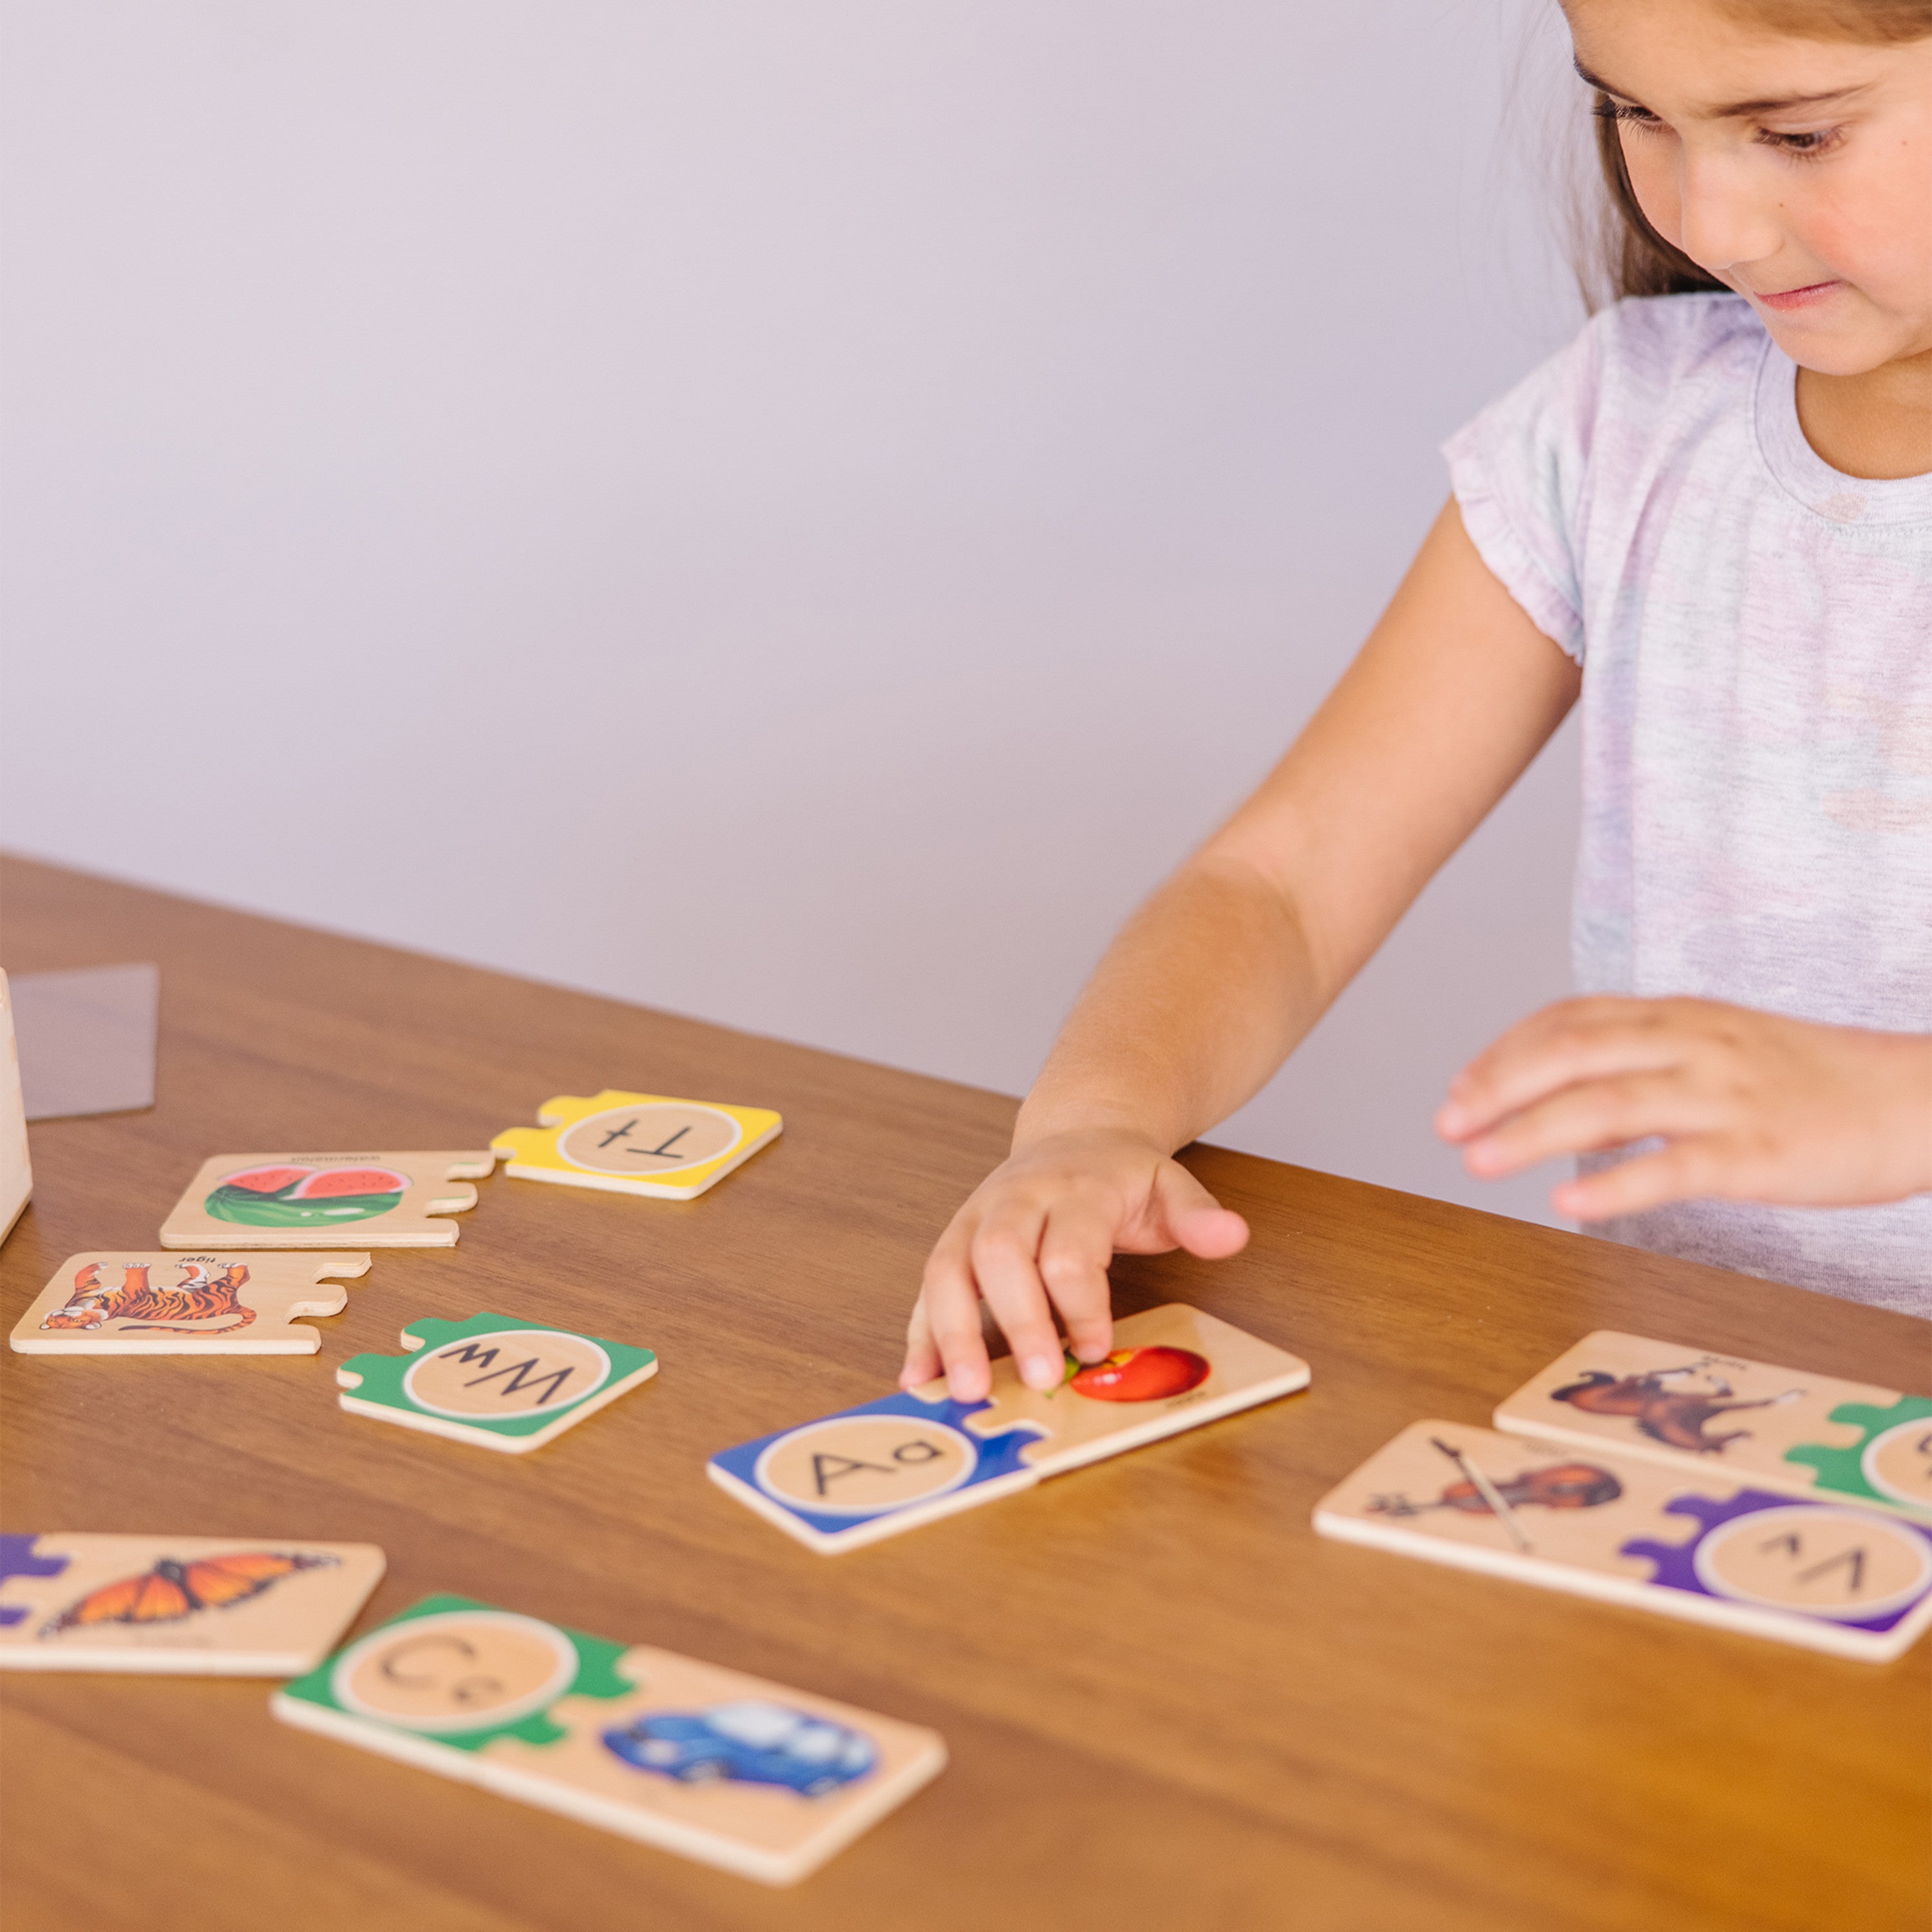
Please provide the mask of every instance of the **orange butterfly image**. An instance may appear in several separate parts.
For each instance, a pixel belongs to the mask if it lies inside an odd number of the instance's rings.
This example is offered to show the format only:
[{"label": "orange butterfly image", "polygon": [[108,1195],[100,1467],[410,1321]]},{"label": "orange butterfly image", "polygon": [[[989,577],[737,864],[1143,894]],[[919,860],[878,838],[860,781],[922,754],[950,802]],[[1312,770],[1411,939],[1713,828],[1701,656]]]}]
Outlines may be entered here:
[{"label": "orange butterfly image", "polygon": [[179,1562],[163,1558],[148,1571],[98,1588],[43,1626],[41,1637],[53,1636],[66,1630],[106,1623],[143,1624],[179,1621],[205,1609],[228,1607],[251,1599],[291,1574],[336,1564],[337,1557],[257,1551]]}]

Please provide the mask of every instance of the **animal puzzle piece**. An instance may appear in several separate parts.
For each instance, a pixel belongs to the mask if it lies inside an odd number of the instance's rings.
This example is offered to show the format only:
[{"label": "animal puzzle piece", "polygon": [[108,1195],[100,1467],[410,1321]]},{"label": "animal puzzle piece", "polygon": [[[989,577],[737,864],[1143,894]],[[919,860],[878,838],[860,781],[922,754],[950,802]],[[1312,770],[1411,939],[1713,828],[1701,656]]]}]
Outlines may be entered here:
[{"label": "animal puzzle piece", "polygon": [[935,1732],[650,1647],[622,1645],[453,1595],[427,1598],[272,1698],[273,1714],[285,1721],[741,1875],[778,1886],[802,1877],[899,1804],[944,1768],[946,1748]]},{"label": "animal puzzle piece", "polygon": [[1313,1526],[1325,1535],[1873,1662],[1897,1658],[1932,1623],[1932,1528],[1892,1514],[1748,1486],[1708,1467],[1691,1472],[1594,1447],[1585,1458],[1552,1444],[1436,1421],[1408,1428],[1316,1504]]},{"label": "animal puzzle piece", "polygon": [[653,1352],[560,1328],[484,1312],[459,1322],[424,1317],[400,1333],[404,1357],[361,1354],[344,1361],[336,1371],[344,1410],[514,1454],[534,1449],[657,1373],[658,1362]]},{"label": "animal puzzle piece", "polygon": [[356,1615],[385,1570],[382,1551],[366,1544],[67,1534],[0,1535],[0,1668],[289,1676],[313,1669]]},{"label": "animal puzzle piece", "polygon": [[1586,1338],[1510,1396],[1495,1411],[1495,1426],[1506,1432],[1596,1446],[1609,1444],[1632,1456],[1682,1466],[1718,1464],[1778,1489],[1808,1496],[1825,1492],[1932,1518],[1932,1399],[1757,1363],[1613,1331],[1598,1331]]},{"label": "animal puzzle piece", "polygon": [[444,1217],[475,1207],[478,1191],[461,1181],[491,1174],[495,1160],[489,1152],[437,1150],[371,1154],[222,1154],[206,1160],[160,1229],[161,1245],[171,1248],[315,1249],[340,1246],[347,1229],[358,1245],[370,1246],[448,1246],[457,1243],[458,1228]]},{"label": "animal puzzle piece", "polygon": [[296,1316],[334,1316],[346,1306],[348,1291],[325,1280],[360,1276],[370,1268],[368,1254],[253,1255],[94,1252],[70,1256],[11,1331],[10,1346],[18,1352],[52,1354],[313,1354],[320,1348],[320,1331],[295,1322]]},{"label": "animal puzzle piece", "polygon": [[782,1117],[768,1110],[607,1090],[593,1096],[562,1096],[548,1101],[538,1110],[539,1129],[510,1128],[494,1138],[492,1152],[506,1159],[506,1174],[515,1178],[648,1196],[688,1200],[706,1190],[781,1133]]},{"label": "animal puzzle piece", "polygon": [[1117,1322],[1115,1351],[1102,1363],[1084,1367],[1070,1358],[1062,1384],[1045,1394],[1024,1388],[1009,1357],[994,1361],[990,1397],[974,1404],[952,1402],[942,1379],[741,1444],[712,1457],[707,1473],[729,1493],[820,1554],[854,1548],[1306,1386],[1310,1370],[1301,1360],[1184,1304],[1169,1304]]}]

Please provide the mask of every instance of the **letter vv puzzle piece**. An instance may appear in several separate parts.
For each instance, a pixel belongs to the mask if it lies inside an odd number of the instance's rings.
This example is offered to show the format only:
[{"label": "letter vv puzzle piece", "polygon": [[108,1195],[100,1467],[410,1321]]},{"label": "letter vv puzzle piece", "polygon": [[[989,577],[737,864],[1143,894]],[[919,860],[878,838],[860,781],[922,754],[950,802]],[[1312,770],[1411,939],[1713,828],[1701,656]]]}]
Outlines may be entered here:
[{"label": "letter vv puzzle piece", "polygon": [[1594,1447],[1583,1454],[1559,1445],[1433,1420],[1413,1424],[1316,1504],[1313,1526],[1322,1534],[1872,1662],[1895,1658],[1932,1622],[1932,1527],[1893,1514],[1747,1486],[1716,1470],[1670,1467]]},{"label": "letter vv puzzle piece", "polygon": [[352,1619],[384,1573],[383,1552],[371,1545],[293,1541],[275,1538],[212,1538],[52,1533],[0,1536],[0,1668],[286,1676],[313,1669]]},{"label": "letter vv puzzle piece", "polygon": [[493,1153],[507,1158],[506,1174],[517,1178],[660,1198],[692,1199],[743,1162],[782,1131],[782,1116],[768,1110],[607,1090],[593,1096],[560,1096],[538,1109],[539,1129],[511,1128],[495,1137]]},{"label": "letter vv puzzle piece", "polygon": [[619,1644],[453,1595],[428,1598],[272,1697],[273,1714],[286,1722],[767,1883],[786,1884],[805,1876],[898,1804],[944,1768],[945,1747],[934,1732],[654,1648]]},{"label": "letter vv puzzle piece", "polygon": [[10,1342],[16,1352],[74,1354],[313,1354],[320,1348],[320,1331],[295,1322],[294,1316],[338,1315],[346,1304],[347,1291],[324,1278],[361,1276],[371,1265],[368,1254],[237,1255],[133,1252],[88,1252],[70,1257],[16,1324]]},{"label": "letter vv puzzle piece", "polygon": [[514,1454],[535,1448],[656,1374],[658,1365],[653,1352],[514,1318],[483,1312],[459,1322],[424,1317],[402,1330],[400,1341],[409,1355],[356,1354],[336,1370],[343,1409]]},{"label": "letter vv puzzle piece", "polygon": [[1085,1367],[1069,1358],[1066,1379],[1051,1394],[1027,1390],[1008,1358],[994,1361],[990,1398],[962,1405],[947,1398],[943,1379],[722,1451],[707,1466],[712,1480],[761,1515],[821,1554],[851,1549],[1306,1386],[1310,1370],[1300,1359],[1185,1305],[1168,1304],[1118,1322],[1115,1351],[1102,1363]]},{"label": "letter vv puzzle piece", "polygon": [[456,1183],[492,1173],[494,1158],[488,1151],[436,1151],[368,1154],[222,1154],[206,1160],[160,1230],[162,1246],[172,1248],[327,1248],[342,1246],[346,1231],[356,1245],[368,1246],[448,1246],[457,1243],[458,1227],[442,1216],[472,1208],[478,1198],[475,1187]]},{"label": "letter vv puzzle piece", "polygon": [[1623,1454],[1677,1465],[1715,1466],[1798,1495],[1831,1494],[1932,1518],[1932,1398],[1774,1366],[1610,1330],[1592,1334],[1507,1399],[1495,1412],[1496,1426],[1508,1432],[1616,1448]]}]

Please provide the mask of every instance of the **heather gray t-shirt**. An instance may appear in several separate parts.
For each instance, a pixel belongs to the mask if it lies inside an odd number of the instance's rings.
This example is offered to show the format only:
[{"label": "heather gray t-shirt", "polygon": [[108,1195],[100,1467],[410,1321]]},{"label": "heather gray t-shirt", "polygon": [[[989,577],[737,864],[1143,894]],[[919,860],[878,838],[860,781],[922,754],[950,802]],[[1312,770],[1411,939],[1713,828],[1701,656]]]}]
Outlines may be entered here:
[{"label": "heather gray t-shirt", "polygon": [[[1464,522],[1484,560],[1542,630],[1582,664],[1583,826],[1574,909],[1574,958],[1579,992],[1707,998],[1802,1018],[1906,1033],[1932,1033],[1932,476],[1864,482],[1831,469],[1806,442],[1795,410],[1795,370],[1741,297],[1700,294],[1628,301],[1594,317],[1575,341],[1444,446]],[[1613,1238],[1932,1317],[1932,1193],[1873,1208],[1790,1208],[1712,1200],[1676,1204],[1600,1226]]]}]

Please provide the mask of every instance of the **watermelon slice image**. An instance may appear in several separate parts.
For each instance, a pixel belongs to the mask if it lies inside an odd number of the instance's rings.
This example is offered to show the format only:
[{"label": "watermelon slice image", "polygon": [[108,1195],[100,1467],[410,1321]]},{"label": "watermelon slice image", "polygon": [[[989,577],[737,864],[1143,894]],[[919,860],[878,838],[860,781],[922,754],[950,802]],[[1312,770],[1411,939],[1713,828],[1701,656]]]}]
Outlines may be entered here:
[{"label": "watermelon slice image", "polygon": [[387,1213],[400,1204],[411,1177],[397,1170],[356,1166],[312,1168],[280,1165],[243,1171],[226,1177],[205,1200],[205,1211],[215,1218],[253,1226],[296,1228],[364,1220]]}]

